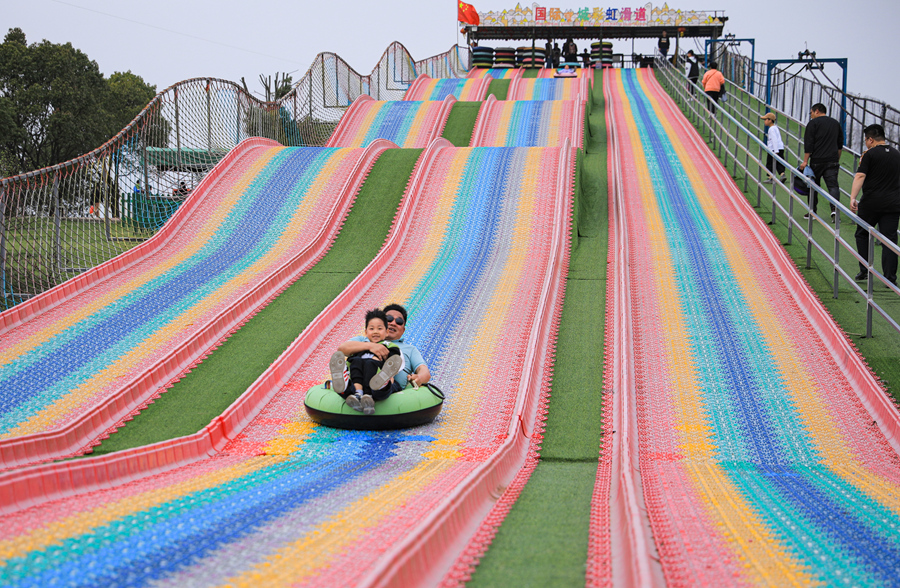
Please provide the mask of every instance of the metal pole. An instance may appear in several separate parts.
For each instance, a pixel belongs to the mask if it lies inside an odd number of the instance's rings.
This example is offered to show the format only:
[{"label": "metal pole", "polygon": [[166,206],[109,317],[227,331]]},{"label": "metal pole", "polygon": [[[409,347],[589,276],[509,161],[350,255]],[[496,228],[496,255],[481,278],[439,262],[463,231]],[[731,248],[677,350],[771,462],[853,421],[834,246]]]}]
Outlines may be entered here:
[{"label": "metal pole", "polygon": [[[180,123],[179,91],[178,87],[174,88],[175,100],[175,117],[177,157],[176,161],[178,168],[181,168],[182,161],[181,150]],[[147,187],[148,189],[149,183]]]},{"label": "metal pole", "polygon": [[0,183],[0,288],[2,288],[2,294],[4,299],[3,308],[7,308],[5,300],[7,296],[7,286],[5,269],[6,265],[6,233],[5,212],[6,204],[5,200],[6,190],[6,183]]},{"label": "metal pole", "polygon": [[61,220],[59,208],[59,169],[54,174],[52,193],[52,200],[54,204],[55,243],[56,263],[54,270],[58,281],[61,276]]},{"label": "metal pole", "polygon": [[211,108],[211,80],[207,79],[206,89],[207,115],[207,127],[208,149],[211,153],[212,149]]}]

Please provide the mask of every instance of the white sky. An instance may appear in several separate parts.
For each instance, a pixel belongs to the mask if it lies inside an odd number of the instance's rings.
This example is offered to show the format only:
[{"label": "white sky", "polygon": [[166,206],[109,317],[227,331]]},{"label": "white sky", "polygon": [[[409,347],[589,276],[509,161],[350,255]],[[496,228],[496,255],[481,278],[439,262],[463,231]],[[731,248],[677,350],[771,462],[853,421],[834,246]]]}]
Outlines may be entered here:
[{"label": "white sky", "polygon": [[[369,73],[388,44],[395,40],[403,43],[417,60],[445,51],[457,42],[456,0],[346,0],[342,2],[205,0],[157,0],[148,3],[131,0],[0,0],[0,33],[14,27],[23,28],[29,43],[47,39],[55,43],[69,42],[95,60],[104,74],[129,70],[161,89],[186,78],[211,76],[236,81],[245,76],[251,90],[259,90],[258,75],[293,71],[295,81],[305,72],[318,52],[331,51],[340,55],[361,74]],[[670,6],[684,10],[724,10],[729,19],[724,32],[756,40],[756,60],[791,58],[807,47],[823,58],[849,58],[848,91],[878,98],[900,109],[900,0],[693,0],[675,0]],[[538,4],[561,8],[642,6],[647,0],[616,4],[558,0]],[[517,0],[471,0],[478,11],[513,9]],[[840,69],[831,65],[825,72],[839,84]],[[631,52],[630,42],[618,41],[615,52]],[[648,41],[634,45],[637,52],[650,52],[652,44]]]}]

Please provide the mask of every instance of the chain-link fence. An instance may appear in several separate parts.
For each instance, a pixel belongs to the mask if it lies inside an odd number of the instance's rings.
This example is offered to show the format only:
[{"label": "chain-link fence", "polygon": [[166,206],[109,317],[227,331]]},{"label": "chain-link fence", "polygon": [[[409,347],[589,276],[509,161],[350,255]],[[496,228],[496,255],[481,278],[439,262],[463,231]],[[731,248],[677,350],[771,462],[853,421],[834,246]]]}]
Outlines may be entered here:
[{"label": "chain-link fence", "polygon": [[[844,96],[846,96],[845,140],[848,147],[856,153],[864,151],[863,131],[869,124],[881,124],[885,129],[888,142],[895,146],[900,146],[900,111],[882,101],[849,92],[845,95],[842,91],[824,71],[808,67],[803,63],[789,66],[773,67],[771,79],[771,106],[798,120],[808,121],[810,107],[818,102],[824,104],[832,117],[839,120]],[[727,42],[714,44],[719,69],[728,80],[749,91],[752,85],[752,93],[765,103],[767,91],[767,63],[756,62],[727,48]],[[809,62],[816,66],[814,59]]]},{"label": "chain-link fence", "polygon": [[348,107],[359,95],[368,94],[378,100],[399,100],[417,75],[425,73],[432,77],[465,77],[469,63],[468,49],[456,46],[447,52],[416,63],[402,44],[394,43],[387,48],[370,75],[360,75],[334,53],[320,53],[306,73],[287,95],[275,102],[263,102],[246,93],[240,85],[220,79],[200,78],[180,82],[160,92],[127,127],[104,145],[86,155],[52,167],[0,180],[0,312],[114,257],[154,234],[182,203],[201,180],[229,150],[248,137],[266,137],[288,146],[324,146]]}]

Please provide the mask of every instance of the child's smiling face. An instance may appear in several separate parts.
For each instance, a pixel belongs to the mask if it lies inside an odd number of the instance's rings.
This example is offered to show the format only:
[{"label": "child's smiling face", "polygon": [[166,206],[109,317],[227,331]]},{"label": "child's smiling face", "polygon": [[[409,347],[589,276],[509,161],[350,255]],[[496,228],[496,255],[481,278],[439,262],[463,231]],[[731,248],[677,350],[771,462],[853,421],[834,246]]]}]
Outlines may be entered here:
[{"label": "child's smiling face", "polygon": [[381,318],[373,318],[366,324],[366,337],[372,342],[379,342],[384,340],[387,332],[386,326]]}]

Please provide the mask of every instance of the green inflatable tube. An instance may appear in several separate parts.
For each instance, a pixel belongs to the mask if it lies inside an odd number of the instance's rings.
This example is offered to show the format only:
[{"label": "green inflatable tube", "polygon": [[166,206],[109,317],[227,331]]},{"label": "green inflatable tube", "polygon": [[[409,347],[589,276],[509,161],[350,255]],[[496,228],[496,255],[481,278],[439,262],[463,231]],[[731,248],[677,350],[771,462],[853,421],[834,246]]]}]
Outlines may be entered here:
[{"label": "green inflatable tube", "polygon": [[435,387],[427,385],[416,388],[410,385],[403,390],[392,394],[386,399],[375,403],[375,414],[368,415],[355,411],[345,404],[343,398],[330,388],[330,382],[311,387],[307,392],[304,403],[307,413],[314,422],[334,428],[361,430],[381,430],[405,428],[427,424],[434,420],[440,412],[443,402],[443,394]]}]

